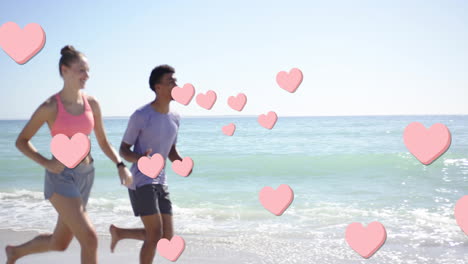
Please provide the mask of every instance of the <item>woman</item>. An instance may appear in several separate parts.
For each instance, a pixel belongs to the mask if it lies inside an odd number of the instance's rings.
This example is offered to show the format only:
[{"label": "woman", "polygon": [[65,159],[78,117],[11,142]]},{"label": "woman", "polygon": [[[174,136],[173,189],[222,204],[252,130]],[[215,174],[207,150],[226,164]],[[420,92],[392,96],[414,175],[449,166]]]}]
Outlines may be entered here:
[{"label": "woman", "polygon": [[93,159],[89,153],[75,168],[68,168],[55,158],[48,159],[38,153],[30,141],[43,124],[47,123],[52,135],[64,134],[70,138],[77,133],[82,133],[88,135],[94,130],[98,143],[103,151],[117,166],[121,183],[128,186],[132,183],[132,175],[122,162],[115,149],[111,146],[106,137],[103,125],[100,107],[96,99],[81,92],[89,78],[88,73],[89,69],[86,57],[71,46],[66,46],[61,51],[62,56],[59,63],[59,70],[64,82],[62,90],[49,98],[37,109],[19,135],[15,145],[23,153],[46,169],[44,192],[45,198],[49,200],[58,213],[58,220],[53,234],[42,234],[19,246],[6,246],[7,264],[11,264],[21,257],[31,254],[49,251],[64,251],[69,245],[74,235],[78,240],[81,246],[81,263],[97,263],[97,235],[86,211],[86,206],[94,178]]}]

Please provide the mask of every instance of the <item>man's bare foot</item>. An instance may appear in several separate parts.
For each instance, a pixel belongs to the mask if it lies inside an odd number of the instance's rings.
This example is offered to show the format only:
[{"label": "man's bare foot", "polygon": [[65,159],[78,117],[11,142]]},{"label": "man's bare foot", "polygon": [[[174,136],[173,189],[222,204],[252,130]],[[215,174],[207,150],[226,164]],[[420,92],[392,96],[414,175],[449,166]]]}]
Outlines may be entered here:
[{"label": "man's bare foot", "polygon": [[14,247],[12,246],[7,246],[5,249],[6,254],[7,258],[7,260],[6,264],[14,264],[16,262],[17,258],[17,257],[14,252]]},{"label": "man's bare foot", "polygon": [[111,244],[110,249],[111,247],[111,251],[113,254],[116,245],[117,243],[120,239],[118,233],[117,227],[113,225],[111,225],[109,229],[109,231],[111,234]]}]

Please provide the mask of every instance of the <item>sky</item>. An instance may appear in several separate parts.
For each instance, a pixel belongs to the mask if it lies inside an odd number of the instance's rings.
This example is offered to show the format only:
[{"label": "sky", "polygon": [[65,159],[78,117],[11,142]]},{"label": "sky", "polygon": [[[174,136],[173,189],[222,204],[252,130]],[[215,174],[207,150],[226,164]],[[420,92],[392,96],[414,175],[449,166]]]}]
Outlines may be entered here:
[{"label": "sky", "polygon": [[[182,116],[257,116],[273,110],[280,116],[413,115],[468,115],[468,1],[460,0],[435,1],[401,0],[386,1],[346,0],[316,1],[312,0],[268,1],[243,0],[229,1],[74,1],[19,1],[0,1],[0,25],[12,21],[23,27],[30,23],[40,23],[46,34],[46,43],[43,49],[27,63],[19,65],[2,50],[0,54],[0,86],[1,92],[0,119],[28,119],[40,104],[64,86],[58,71],[61,47],[70,44],[87,56],[90,67],[90,78],[84,91],[98,99],[104,117],[129,116],[138,108],[154,99],[154,93],[148,88],[148,79],[151,71],[156,65],[169,64],[175,68],[179,86],[189,83],[193,84],[197,94],[213,90],[218,98],[212,110],[206,110],[197,104],[194,97],[188,107],[173,101],[170,108]],[[276,73],[299,67],[305,78],[295,93],[290,93],[280,88],[276,82]],[[242,112],[235,111],[227,105],[228,97],[243,93],[249,98]]]}]

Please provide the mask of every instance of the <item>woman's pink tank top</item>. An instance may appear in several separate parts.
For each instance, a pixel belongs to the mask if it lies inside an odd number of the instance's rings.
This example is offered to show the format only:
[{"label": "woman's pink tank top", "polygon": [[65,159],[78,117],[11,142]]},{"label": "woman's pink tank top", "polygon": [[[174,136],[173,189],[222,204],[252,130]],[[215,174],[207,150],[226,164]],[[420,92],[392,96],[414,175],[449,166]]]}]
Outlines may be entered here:
[{"label": "woman's pink tank top", "polygon": [[60,94],[56,94],[55,97],[57,102],[58,110],[56,119],[52,127],[51,132],[52,136],[59,134],[63,134],[71,138],[75,134],[80,132],[86,135],[90,135],[94,127],[94,119],[92,110],[85,95],[83,95],[84,107],[84,112],[80,115],[76,116],[71,114],[67,112],[60,98]]}]

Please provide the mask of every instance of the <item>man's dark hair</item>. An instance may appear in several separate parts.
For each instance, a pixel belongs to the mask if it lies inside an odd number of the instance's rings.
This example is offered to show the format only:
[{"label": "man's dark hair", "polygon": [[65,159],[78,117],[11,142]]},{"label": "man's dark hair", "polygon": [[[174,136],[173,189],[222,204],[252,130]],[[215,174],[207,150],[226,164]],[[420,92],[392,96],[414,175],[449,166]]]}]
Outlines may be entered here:
[{"label": "man's dark hair", "polygon": [[163,75],[169,73],[175,73],[175,69],[172,67],[168,65],[161,65],[154,68],[151,73],[149,80],[150,89],[153,91],[155,91],[154,89],[154,85],[159,83],[160,82]]}]

